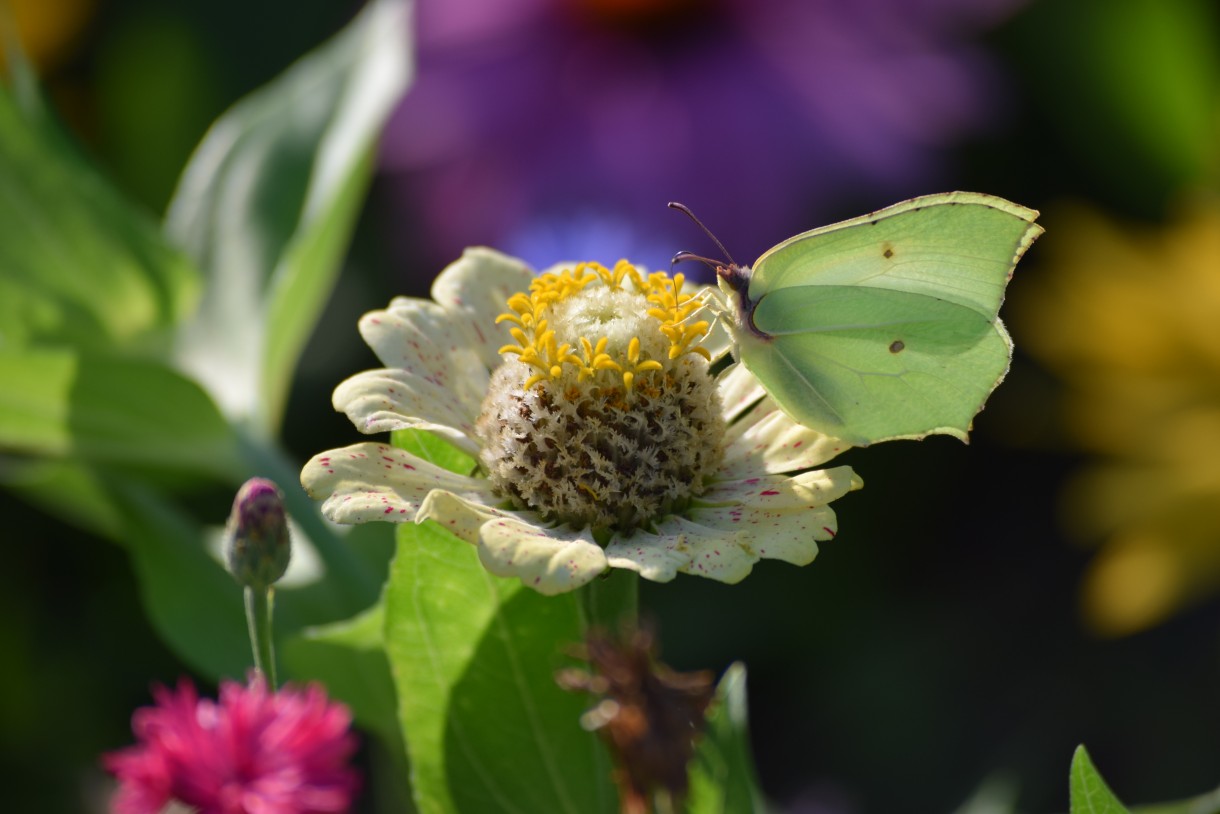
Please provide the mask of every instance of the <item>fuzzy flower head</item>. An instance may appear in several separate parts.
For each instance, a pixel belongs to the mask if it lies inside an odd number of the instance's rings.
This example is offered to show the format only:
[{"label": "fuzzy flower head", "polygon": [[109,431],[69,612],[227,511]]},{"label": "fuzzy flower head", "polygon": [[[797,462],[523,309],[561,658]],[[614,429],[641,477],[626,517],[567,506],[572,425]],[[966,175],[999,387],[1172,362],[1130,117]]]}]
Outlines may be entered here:
[{"label": "fuzzy flower head", "polygon": [[519,509],[533,509],[547,520],[577,528],[588,526],[595,532],[626,532],[690,505],[720,464],[725,427],[714,383],[708,371],[709,352],[697,342],[707,333],[709,322],[690,318],[700,305],[691,294],[682,292],[683,276],[655,273],[646,277],[624,261],[611,270],[594,263],[544,274],[532,281],[529,294],[513,294],[499,320],[508,323],[515,342],[500,349],[506,359],[494,373],[476,425],[480,461],[492,484]]},{"label": "fuzzy flower head", "polygon": [[359,782],[358,774],[347,765],[356,747],[356,738],[349,730],[351,717],[344,705],[329,701],[320,686],[269,691],[261,677],[254,677],[248,686],[230,681],[221,683],[219,701],[199,698],[194,687],[185,679],[176,690],[154,688],[155,706],[138,709],[132,718],[138,744],[104,756],[103,764],[120,782],[111,807],[116,814],[157,814],[174,801],[202,814],[328,814],[348,811]]},{"label": "fuzzy flower head", "polygon": [[336,522],[433,520],[476,547],[486,568],[549,594],[572,590],[612,567],[628,568],[651,580],[668,581],[680,571],[736,583],[763,557],[806,565],[837,528],[829,502],[861,484],[848,467],[813,470],[839,452],[843,444],[792,422],[766,396],[756,379],[739,365],[713,365],[727,351],[727,337],[703,317],[707,292],[687,289],[682,274],[646,273],[623,261],[612,269],[593,263],[559,267],[538,275],[520,262],[487,249],[474,249],[436,278],[432,301],[401,298],[361,319],[361,332],[387,367],[358,374],[336,388],[334,403],[365,433],[424,428],[441,436],[473,458],[472,474],[453,473],[387,444],[367,443],[322,453],[306,464],[301,482]]}]

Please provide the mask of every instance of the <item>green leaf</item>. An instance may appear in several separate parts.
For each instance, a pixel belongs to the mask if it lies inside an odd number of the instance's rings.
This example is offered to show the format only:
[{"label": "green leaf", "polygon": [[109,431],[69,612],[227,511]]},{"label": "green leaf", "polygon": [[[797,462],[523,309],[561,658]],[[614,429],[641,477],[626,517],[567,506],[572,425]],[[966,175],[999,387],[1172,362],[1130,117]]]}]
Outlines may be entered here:
[{"label": "green leaf", "polygon": [[761,814],[767,811],[766,803],[758,789],[748,735],[746,684],[746,667],[740,663],[734,663],[727,670],[719,683],[716,696],[707,714],[707,729],[697,748],[690,772],[690,794],[687,805],[687,814],[746,814],[750,812]]},{"label": "green leaf", "polygon": [[475,470],[475,461],[467,454],[439,436],[426,430],[409,429],[395,431],[391,434],[393,446],[408,451],[420,458],[435,465],[460,474],[468,474]]},{"label": "green leaf", "polygon": [[186,260],[166,243],[153,221],[122,198],[79,153],[30,86],[20,86],[21,98],[0,84],[0,347],[50,339],[94,346],[138,344],[148,348],[196,304],[199,292],[199,276]]},{"label": "green leaf", "polygon": [[384,649],[383,635],[385,614],[384,605],[380,603],[356,617],[330,625],[308,628],[287,639],[281,649],[284,664],[292,680],[317,680],[326,685],[330,694],[345,701],[360,725],[378,734],[386,743],[402,745],[401,734],[397,724],[397,706],[393,682]]},{"label": "green leaf", "polygon": [[1071,814],[1130,814],[1129,810],[1115,797],[1092,763],[1084,746],[1080,745],[1073,756],[1070,773]]},{"label": "green leaf", "polygon": [[373,0],[343,31],[272,82],[238,103],[212,127],[184,172],[167,216],[166,230],[204,270],[209,284],[197,319],[189,325],[177,349],[179,359],[217,398],[227,416],[249,421],[255,431],[268,436],[278,427],[295,364],[334,284],[371,176],[371,164],[379,131],[409,82],[411,49],[407,26],[411,4],[405,0]]},{"label": "green leaf", "polygon": [[236,478],[243,468],[235,435],[206,394],[194,383],[159,362],[64,347],[23,349],[0,346],[0,380],[6,384],[0,391],[0,448],[49,457],[73,457],[90,463]]},{"label": "green leaf", "polygon": [[587,699],[558,689],[552,674],[565,664],[564,648],[584,638],[584,621],[578,594],[544,597],[515,581],[494,577],[481,566],[476,549],[429,523],[399,527],[398,549],[386,595],[386,643],[399,697],[400,719],[413,769],[412,784],[421,813],[555,812],[613,812],[616,807],[604,746],[578,723]]},{"label": "green leaf", "polygon": [[131,479],[117,477],[110,480],[111,495],[122,511],[125,524],[118,537],[131,554],[147,615],[160,636],[193,668],[214,678],[227,677],[242,679],[253,663],[246,628],[241,588],[209,552],[206,532],[193,519],[152,487]]}]

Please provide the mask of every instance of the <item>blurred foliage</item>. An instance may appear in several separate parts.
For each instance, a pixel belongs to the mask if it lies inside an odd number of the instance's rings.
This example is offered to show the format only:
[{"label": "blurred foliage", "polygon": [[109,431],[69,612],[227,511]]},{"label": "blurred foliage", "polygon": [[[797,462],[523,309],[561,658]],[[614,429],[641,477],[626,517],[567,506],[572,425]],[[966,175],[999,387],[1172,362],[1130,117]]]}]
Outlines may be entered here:
[{"label": "blurred foliage", "polygon": [[[1011,811],[1048,812],[1067,808],[1065,768],[1077,743],[1086,742],[1128,803],[1187,798],[1216,785],[1220,759],[1220,657],[1215,479],[1217,215],[1220,103],[1220,19],[1212,0],[1034,0],[1007,20],[974,27],[989,58],[987,119],[937,142],[945,153],[908,188],[873,164],[842,193],[800,196],[779,222],[753,218],[762,191],[747,196],[713,166],[697,167],[726,219],[757,225],[742,254],[834,217],[889,203],[898,195],[971,187],[1044,209],[1047,233],[1020,268],[1007,311],[1019,355],[967,447],[943,440],[856,450],[850,460],[868,484],[839,510],[842,534],[809,569],[763,566],[739,587],[689,580],[644,588],[643,603],[659,617],[667,660],[680,670],[749,663],[751,725],[762,787],[784,811],[853,814],[954,811],[989,776],[1011,777],[1017,789]],[[0,416],[33,422],[4,442],[0,504],[12,521],[0,576],[0,748],[7,799],[16,811],[97,811],[102,781],[93,756],[129,740],[128,719],[152,680],[171,681],[188,666],[163,646],[166,629],[146,616],[147,556],[97,542],[129,534],[133,508],[160,521],[143,536],[178,534],[211,569],[201,537],[207,522],[221,523],[240,472],[198,480],[158,471],[168,503],[149,497],[147,458],[96,471],[59,459],[64,435],[82,429],[70,413],[30,408],[46,398],[61,406],[73,364],[64,353],[100,352],[98,336],[141,360],[105,360],[131,382],[169,354],[165,334],[194,300],[187,272],[151,298],[121,282],[130,262],[110,264],[111,278],[78,258],[47,279],[0,270],[0,317],[41,355],[0,358]],[[64,145],[6,126],[4,192],[46,181],[56,217],[73,221],[72,202],[54,190],[114,183],[136,206],[96,199],[88,255],[108,256],[116,219],[145,234],[173,195],[180,171],[216,116],[339,29],[357,4],[7,0],[57,112],[85,145],[67,176],[38,175],[39,155]],[[421,289],[439,269],[421,234],[422,213],[460,226],[474,205],[485,215],[517,199],[426,195],[389,155],[356,231],[344,274],[291,384],[282,368],[283,474],[291,481],[294,459],[350,441],[350,425],[329,410],[329,392],[342,377],[370,365],[354,326],[360,312]],[[374,615],[311,631],[283,647],[288,668],[366,691],[373,717],[388,704],[389,680]],[[644,29],[630,2],[562,3],[582,14],[584,33],[679,58],[709,30],[687,15]],[[737,71],[737,51],[709,48],[719,79],[699,73],[706,127],[787,128],[791,119],[725,107],[718,81],[738,81],[746,99],[758,90]],[[893,85],[892,71],[865,60],[886,82],[838,68],[812,77],[864,93]],[[630,120],[633,138],[611,139],[608,150],[627,159],[650,146],[648,117]],[[55,242],[56,231],[0,240],[4,261]],[[220,630],[225,600],[201,611],[187,596],[184,613],[201,629]],[[53,292],[68,279],[90,293],[70,310]],[[493,0],[469,19],[493,28],[507,6]],[[535,230],[512,239],[557,251],[574,243],[539,239]],[[16,500],[33,484],[72,500]],[[386,540],[356,546],[371,562],[389,554]],[[150,374],[198,388],[171,363]],[[86,421],[102,440],[131,426]],[[571,231],[606,229],[588,220],[558,218]],[[186,559],[192,596],[210,596]],[[599,188],[583,184],[572,195],[595,204]],[[154,593],[171,604],[180,600],[170,580]],[[812,136],[786,145],[794,151],[822,149]],[[633,218],[666,217],[657,199]],[[886,4],[853,4],[885,22]],[[508,94],[501,121],[524,115]],[[1096,557],[1073,540],[1107,541]],[[8,199],[7,223],[29,214]],[[494,236],[470,230],[461,242],[480,243]],[[742,151],[742,168],[767,159]],[[552,30],[530,47],[557,43]],[[501,131],[475,130],[489,144]]]}]

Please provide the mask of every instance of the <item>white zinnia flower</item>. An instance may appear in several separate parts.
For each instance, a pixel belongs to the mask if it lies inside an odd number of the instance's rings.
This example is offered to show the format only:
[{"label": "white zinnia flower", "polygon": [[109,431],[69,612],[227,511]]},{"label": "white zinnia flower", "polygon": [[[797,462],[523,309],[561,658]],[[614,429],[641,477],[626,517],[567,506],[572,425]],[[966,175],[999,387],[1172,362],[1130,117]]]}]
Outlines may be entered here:
[{"label": "white zinnia flower", "polygon": [[431,300],[400,298],[360,319],[360,332],[387,368],[359,373],[337,387],[333,404],[367,434],[414,427],[436,433],[477,460],[477,475],[454,474],[386,443],[364,443],[316,455],[304,468],[301,481],[329,519],[340,523],[434,521],[477,548],[484,567],[550,595],[578,588],[611,567],[630,569],[653,581],[669,581],[680,571],[732,583],[743,579],[761,557],[808,565],[837,528],[830,502],[862,484],[849,467],[815,470],[842,450],[843,443],[797,424],[778,409],[743,365],[729,364],[713,378],[711,364],[728,350],[728,339],[698,317],[704,299],[682,291],[683,275],[643,274],[623,260],[613,270],[591,263],[536,274],[521,262],[487,249],[470,249],[435,280]]}]

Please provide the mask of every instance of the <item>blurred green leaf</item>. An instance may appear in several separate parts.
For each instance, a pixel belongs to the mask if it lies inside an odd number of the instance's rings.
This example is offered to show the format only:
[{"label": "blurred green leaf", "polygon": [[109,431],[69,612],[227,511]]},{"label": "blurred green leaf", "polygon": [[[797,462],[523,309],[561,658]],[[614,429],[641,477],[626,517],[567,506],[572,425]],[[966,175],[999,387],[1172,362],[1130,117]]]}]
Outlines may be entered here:
[{"label": "blurred green leaf", "polygon": [[1131,814],[1220,814],[1220,788],[1205,794],[1192,798],[1175,802],[1134,807]]},{"label": "blurred green leaf", "polygon": [[994,774],[985,778],[966,801],[952,813],[954,814],[1017,814],[1018,787],[1013,780],[1003,774]]},{"label": "blurred green leaf", "polygon": [[256,433],[269,437],[278,426],[296,362],[334,284],[371,175],[372,157],[381,127],[408,84],[411,75],[408,0],[373,0],[342,32],[273,81],[237,104],[212,127],[187,167],[168,211],[166,229],[207,274],[207,289],[197,319],[188,326],[176,351],[183,365],[202,381],[230,417],[248,422]]},{"label": "blurred green leaf", "polygon": [[1082,744],[1077,749],[1073,757],[1070,773],[1071,814],[1130,814],[1129,810],[1115,797],[1092,763],[1085,748]]},{"label": "blurred green leaf", "polygon": [[68,348],[28,348],[0,347],[0,380],[6,384],[0,392],[0,447],[34,455],[76,458],[90,463],[235,477],[243,470],[236,437],[207,395],[196,384],[156,361]]},{"label": "blurred green leaf", "polygon": [[497,578],[483,569],[475,548],[430,523],[399,527],[399,546],[386,596],[386,644],[398,691],[401,723],[411,759],[416,802],[421,812],[572,812],[612,812],[615,808],[607,757],[599,740],[579,726],[586,699],[559,689],[552,676],[565,663],[564,648],[583,639],[584,623],[578,594],[544,597],[514,581]]},{"label": "blurred green leaf", "polygon": [[393,683],[384,649],[384,606],[380,603],[356,617],[330,625],[308,628],[287,639],[281,649],[282,660],[292,680],[316,680],[326,685],[330,694],[346,702],[360,726],[376,733],[388,744],[397,744],[399,752],[403,752],[401,734],[397,724],[397,706]]},{"label": "blurred green leaf", "polygon": [[111,496],[123,515],[124,525],[117,538],[131,554],[148,617],[162,639],[195,670],[212,677],[243,678],[254,662],[246,629],[241,589],[209,551],[206,530],[169,499],[148,484],[118,476],[109,480]]},{"label": "blurred green leaf", "polygon": [[1021,71],[1036,78],[1037,90],[1033,102],[1043,107],[1054,129],[1068,140],[1071,150],[1106,186],[1109,192],[1135,204],[1162,203],[1165,197],[1182,187],[1214,181],[1220,162],[1217,145],[1220,134],[1220,56],[1217,39],[1220,24],[1214,0],[1081,0],[1069,3],[1033,3],[1014,28],[1023,42],[1019,52],[1029,55]]},{"label": "blurred green leaf", "polygon": [[0,85],[0,345],[13,346],[44,339],[91,345],[138,344],[157,351],[153,343],[192,309],[199,292],[199,278],[188,262],[167,244],[154,223],[122,198],[79,153],[31,88],[23,88],[20,101],[9,88]]},{"label": "blurred green leaf", "polygon": [[733,814],[753,812],[760,814],[769,810],[758,788],[749,740],[746,689],[746,667],[740,663],[733,663],[726,671],[717,688],[717,693],[707,715],[707,728],[697,748],[690,772],[690,794],[687,805],[687,814]]}]

